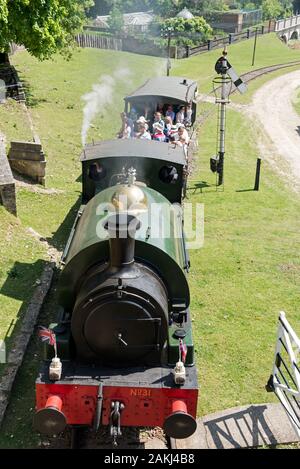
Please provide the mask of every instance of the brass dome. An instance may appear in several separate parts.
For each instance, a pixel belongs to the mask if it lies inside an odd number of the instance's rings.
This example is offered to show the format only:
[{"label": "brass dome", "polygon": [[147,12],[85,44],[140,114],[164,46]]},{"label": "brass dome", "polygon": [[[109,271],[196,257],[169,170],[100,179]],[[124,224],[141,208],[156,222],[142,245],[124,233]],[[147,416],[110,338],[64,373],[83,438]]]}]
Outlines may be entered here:
[{"label": "brass dome", "polygon": [[136,185],[118,185],[112,197],[111,202],[117,212],[126,212],[133,215],[144,212],[148,210],[148,205],[147,198],[144,192],[141,188]]}]

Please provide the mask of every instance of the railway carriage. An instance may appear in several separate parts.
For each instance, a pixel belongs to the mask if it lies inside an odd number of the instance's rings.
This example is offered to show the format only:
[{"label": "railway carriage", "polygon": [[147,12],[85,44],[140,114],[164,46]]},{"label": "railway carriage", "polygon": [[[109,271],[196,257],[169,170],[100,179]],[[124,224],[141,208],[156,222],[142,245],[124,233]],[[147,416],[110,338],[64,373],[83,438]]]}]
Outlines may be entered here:
[{"label": "railway carriage", "polygon": [[86,146],[81,156],[82,168],[82,204],[79,210],[62,258],[62,269],[59,281],[59,301],[57,319],[48,329],[55,335],[56,355],[51,344],[44,343],[44,358],[36,384],[36,412],[33,423],[39,432],[51,435],[61,432],[68,426],[75,428],[82,426],[93,427],[96,432],[101,425],[109,426],[114,443],[120,435],[122,426],[161,426],[169,437],[184,438],[195,432],[198,391],[197,371],[194,362],[194,350],[190,314],[190,294],[186,275],[189,268],[189,260],[184,234],[182,203],[187,161],[184,149],[160,142],[140,140],[112,140]]}]

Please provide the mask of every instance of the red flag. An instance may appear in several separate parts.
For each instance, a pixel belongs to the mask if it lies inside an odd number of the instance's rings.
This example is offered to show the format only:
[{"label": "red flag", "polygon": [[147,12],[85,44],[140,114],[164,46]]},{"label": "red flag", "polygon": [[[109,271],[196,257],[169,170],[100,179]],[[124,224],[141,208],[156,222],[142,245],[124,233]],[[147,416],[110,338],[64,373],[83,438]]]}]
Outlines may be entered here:
[{"label": "red flag", "polygon": [[50,343],[48,344],[55,347],[56,345],[56,337],[52,330],[45,328],[47,327],[39,326],[39,329],[38,334],[42,341],[45,342]]},{"label": "red flag", "polygon": [[183,343],[182,339],[180,339],[179,342],[179,348],[181,356],[181,360],[184,364],[185,363],[187,354],[187,345]]}]

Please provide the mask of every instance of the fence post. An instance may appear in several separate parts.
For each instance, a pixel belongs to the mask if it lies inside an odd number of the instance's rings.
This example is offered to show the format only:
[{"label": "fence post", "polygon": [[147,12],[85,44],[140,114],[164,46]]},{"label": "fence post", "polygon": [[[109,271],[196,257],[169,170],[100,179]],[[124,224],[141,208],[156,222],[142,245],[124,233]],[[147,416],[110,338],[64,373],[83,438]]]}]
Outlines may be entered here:
[{"label": "fence post", "polygon": [[231,44],[232,42],[232,35],[230,32],[228,36],[228,40],[229,42],[227,43]]},{"label": "fence post", "polygon": [[248,27],[247,32],[247,39],[251,38],[250,37],[250,30]]},{"label": "fence post", "polygon": [[188,44],[186,47],[186,58],[189,58],[190,56],[190,47]]},{"label": "fence post", "polygon": [[265,26],[263,25],[262,24],[261,31],[262,36],[264,34],[264,30]]},{"label": "fence post", "polygon": [[208,48],[208,51],[212,50],[211,49],[211,45],[212,41],[210,40],[208,40],[207,44]]},{"label": "fence post", "polygon": [[254,190],[257,191],[259,190],[260,180],[260,176],[261,162],[261,158],[257,158],[257,162],[256,171],[255,181]]}]

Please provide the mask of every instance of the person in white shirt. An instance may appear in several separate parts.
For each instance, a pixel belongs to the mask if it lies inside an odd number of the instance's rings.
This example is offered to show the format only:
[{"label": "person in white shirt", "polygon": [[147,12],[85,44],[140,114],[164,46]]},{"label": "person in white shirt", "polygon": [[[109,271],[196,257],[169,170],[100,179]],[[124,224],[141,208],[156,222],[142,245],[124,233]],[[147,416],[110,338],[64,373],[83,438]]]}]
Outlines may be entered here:
[{"label": "person in white shirt", "polygon": [[186,109],[186,115],[185,122],[184,120],[185,125],[190,126],[192,125],[192,116],[193,114],[192,105],[191,103],[189,104],[188,105]]},{"label": "person in white shirt", "polygon": [[178,113],[176,115],[176,123],[179,124],[184,124],[185,116],[185,107],[183,106],[181,106]]},{"label": "person in white shirt", "polygon": [[187,131],[182,124],[178,129],[178,141],[177,139],[174,143],[177,145],[181,146],[188,145],[190,139]]},{"label": "person in white shirt", "polygon": [[148,130],[148,125],[145,123],[140,123],[138,128],[138,132],[136,136],[136,138],[140,139],[151,140],[151,135]]}]

